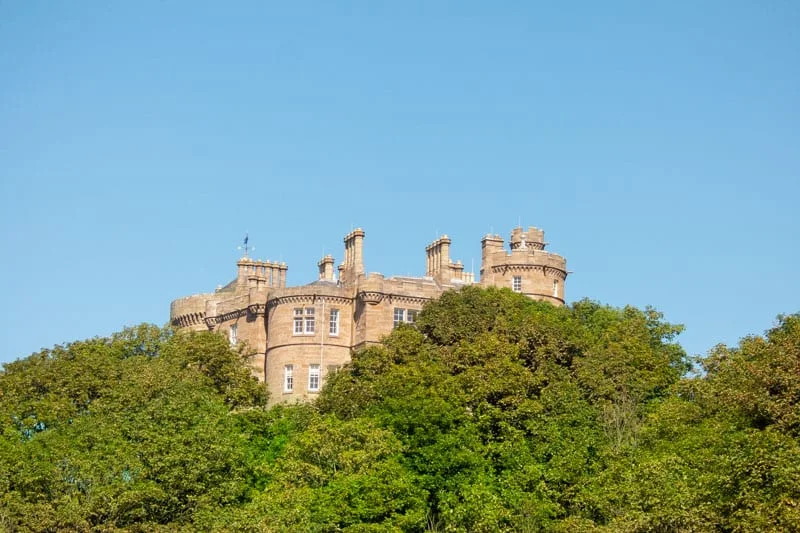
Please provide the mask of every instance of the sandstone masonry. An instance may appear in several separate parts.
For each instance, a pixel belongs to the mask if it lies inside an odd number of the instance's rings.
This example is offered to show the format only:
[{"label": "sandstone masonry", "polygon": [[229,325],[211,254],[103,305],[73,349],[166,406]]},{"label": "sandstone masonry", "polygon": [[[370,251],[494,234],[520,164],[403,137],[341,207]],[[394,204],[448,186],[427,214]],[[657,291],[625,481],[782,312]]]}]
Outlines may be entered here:
[{"label": "sandstone masonry", "polygon": [[[344,260],[334,273],[334,258],[329,255],[319,260],[319,279],[306,285],[286,287],[287,263],[253,260],[245,256],[237,262],[237,278],[212,293],[192,295],[171,302],[170,323],[177,328],[226,332],[232,344],[245,342],[251,351],[250,362],[254,374],[265,383],[270,395],[270,403],[308,401],[317,395],[327,375],[350,361],[351,352],[379,341],[401,322],[413,322],[424,303],[439,296],[445,291],[476,283],[471,273],[464,272],[463,263],[449,259],[451,241],[445,234],[426,247],[426,271],[423,277],[386,276],[365,272],[363,254],[364,230],[356,229],[344,238]],[[567,276],[566,261],[562,256],[545,251],[544,231],[531,227],[512,229],[508,251],[500,235],[487,235],[481,240],[482,254],[479,285],[506,287],[530,297],[560,305],[564,304],[564,282]]]}]

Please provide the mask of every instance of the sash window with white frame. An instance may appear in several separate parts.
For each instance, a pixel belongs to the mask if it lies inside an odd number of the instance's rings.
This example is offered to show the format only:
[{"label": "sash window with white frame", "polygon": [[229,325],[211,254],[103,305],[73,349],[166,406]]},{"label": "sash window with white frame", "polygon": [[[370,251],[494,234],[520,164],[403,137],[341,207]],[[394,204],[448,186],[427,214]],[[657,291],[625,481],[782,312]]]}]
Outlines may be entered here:
[{"label": "sash window with white frame", "polygon": [[293,391],[293,365],[289,364],[284,366],[284,385],[283,390],[288,393]]},{"label": "sash window with white frame", "polygon": [[309,366],[308,383],[308,390],[314,392],[319,391],[320,385],[320,364],[312,364]]},{"label": "sash window with white frame", "polygon": [[339,332],[339,320],[340,316],[339,309],[334,308],[330,310],[329,321],[329,336],[338,336]]},{"label": "sash window with white frame", "polygon": [[293,335],[314,335],[315,331],[315,311],[314,307],[308,307],[304,308],[294,308],[293,313]]}]

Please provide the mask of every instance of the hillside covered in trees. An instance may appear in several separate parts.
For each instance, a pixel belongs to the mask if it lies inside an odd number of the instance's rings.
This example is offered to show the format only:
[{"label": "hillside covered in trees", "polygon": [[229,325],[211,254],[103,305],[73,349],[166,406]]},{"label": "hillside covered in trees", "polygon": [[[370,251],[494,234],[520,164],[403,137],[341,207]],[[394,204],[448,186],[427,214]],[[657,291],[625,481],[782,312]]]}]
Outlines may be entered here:
[{"label": "hillside covered in trees", "polygon": [[480,532],[796,531],[800,522],[800,315],[783,316],[765,336],[745,337],[737,348],[719,346],[700,362],[692,362],[675,341],[681,327],[666,323],[654,310],[616,309],[585,300],[560,308],[530,300],[506,290],[466,288],[427,305],[414,326],[400,326],[381,345],[354,354],[352,364],[330,378],[315,405],[265,407],[264,388],[251,378],[239,355],[223,337],[208,333],[177,334],[146,324],[106,338],[88,340],[46,350],[5,366],[0,379],[0,531],[294,531],[325,532],[429,531]]}]

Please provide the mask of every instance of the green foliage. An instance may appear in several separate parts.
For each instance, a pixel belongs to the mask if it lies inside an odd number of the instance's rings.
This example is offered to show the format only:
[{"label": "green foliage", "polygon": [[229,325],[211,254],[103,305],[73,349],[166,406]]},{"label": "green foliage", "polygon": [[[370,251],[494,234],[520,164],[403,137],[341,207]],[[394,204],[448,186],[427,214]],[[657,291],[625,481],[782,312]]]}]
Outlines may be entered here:
[{"label": "green foliage", "polygon": [[716,402],[721,410],[737,418],[742,425],[760,429],[772,426],[795,437],[800,437],[800,315],[780,316],[778,325],[766,333],[766,337],[748,337],[743,339],[738,348],[729,348],[723,345],[717,346],[704,363],[708,376],[707,401],[711,406]]},{"label": "green foliage", "polygon": [[0,441],[0,477],[3,481],[0,520],[1,529],[25,531],[86,530],[99,526],[126,527],[136,524],[189,523],[197,509],[229,504],[242,497],[246,490],[242,456],[244,435],[239,432],[230,408],[263,404],[263,395],[255,394],[253,378],[244,377],[239,354],[220,347],[219,337],[209,334],[175,335],[151,326],[141,326],[106,339],[95,339],[49,350],[8,365],[0,376],[2,437]]},{"label": "green foliage", "polygon": [[500,532],[795,531],[800,518],[800,315],[785,316],[763,337],[747,337],[736,347],[717,346],[703,362],[704,374],[689,376],[690,362],[675,340],[682,327],[666,323],[654,309],[614,308],[587,301],[559,308],[505,290],[468,287],[426,305],[415,326],[399,326],[381,345],[355,353],[350,365],[330,377],[316,404],[265,408],[264,388],[251,378],[242,357],[222,336],[206,333],[177,334],[147,325],[111,336],[57,347],[7,365],[0,378],[0,529],[18,531],[272,531],[349,532],[394,531]]},{"label": "green foliage", "polygon": [[380,348],[373,348],[355,355],[349,368],[331,379],[316,406],[345,420],[371,418],[394,433],[406,446],[404,465],[414,473],[428,494],[429,512],[438,528],[469,531],[504,531],[552,529],[560,521],[574,516],[593,524],[594,510],[587,507],[584,485],[606,468],[615,451],[635,445],[648,404],[665,396],[687,367],[681,348],[671,342],[681,328],[663,323],[655,311],[618,310],[583,301],[570,308],[557,308],[504,290],[465,288],[428,305],[417,321],[418,330],[399,327]]}]

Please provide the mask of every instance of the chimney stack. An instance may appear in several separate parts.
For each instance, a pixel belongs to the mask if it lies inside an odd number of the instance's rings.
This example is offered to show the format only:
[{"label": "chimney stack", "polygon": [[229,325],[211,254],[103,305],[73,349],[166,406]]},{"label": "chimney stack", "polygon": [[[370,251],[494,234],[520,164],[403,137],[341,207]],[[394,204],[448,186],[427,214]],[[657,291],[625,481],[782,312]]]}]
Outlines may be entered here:
[{"label": "chimney stack", "polygon": [[319,280],[334,281],[334,258],[330,255],[326,255],[318,262],[319,274]]}]

